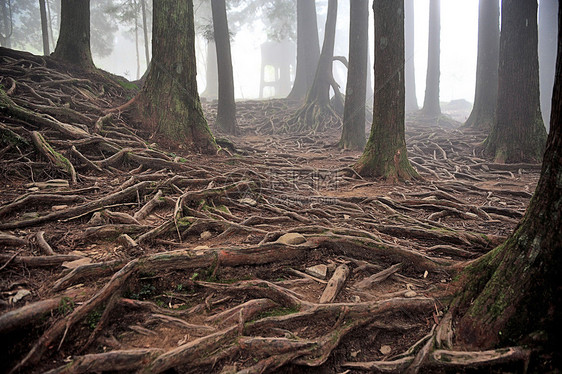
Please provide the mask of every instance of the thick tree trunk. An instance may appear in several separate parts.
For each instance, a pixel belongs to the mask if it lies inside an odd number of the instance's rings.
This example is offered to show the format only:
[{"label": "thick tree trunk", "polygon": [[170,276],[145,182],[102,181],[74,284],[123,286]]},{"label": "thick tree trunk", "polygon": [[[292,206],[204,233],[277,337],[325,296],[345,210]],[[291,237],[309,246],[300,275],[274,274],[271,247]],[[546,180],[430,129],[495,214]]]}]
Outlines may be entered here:
[{"label": "thick tree trunk", "polygon": [[323,45],[313,83],[306,97],[306,101],[292,119],[293,129],[297,131],[310,131],[314,132],[325,127],[325,124],[329,122],[328,117],[337,115],[330,106],[330,90],[333,80],[332,70],[337,14],[337,8],[338,4],[337,0],[329,0]]},{"label": "thick tree trunk", "polygon": [[140,0],[141,2],[142,20],[144,41],[145,55],[147,70],[150,63],[149,42],[148,32],[148,28],[146,14],[146,0]]},{"label": "thick tree trunk", "polygon": [[406,85],[405,92],[405,109],[406,113],[413,112],[419,110],[416,93],[415,74],[415,65],[414,61],[415,49],[414,45],[415,30],[414,0],[405,0],[405,65],[405,81]]},{"label": "thick tree trunk", "polygon": [[[460,298],[460,306],[471,305],[460,321],[458,333],[465,341],[485,347],[506,344],[543,344],[551,352],[557,352],[559,368],[562,324],[562,293],[560,287],[562,276],[562,257],[560,252],[562,248],[562,216],[559,211],[562,204],[562,40],[562,28],[559,27],[558,56],[552,105],[551,130],[547,143],[540,179],[533,197],[524,217],[509,239],[502,245],[475,262],[464,273],[468,281]],[[528,17],[530,24],[534,18],[529,9],[519,9]]]},{"label": "thick tree trunk", "polygon": [[43,52],[45,56],[51,55],[50,54],[49,37],[47,16],[45,0],[39,0],[40,15],[41,21],[42,36],[43,48]]},{"label": "thick tree trunk", "polygon": [[215,0],[211,2],[213,23],[214,37],[216,45],[216,51],[218,67],[218,105],[216,123],[218,128],[229,134],[237,134],[235,94],[234,93],[233,72],[230,43],[230,37],[227,18],[225,0]]},{"label": "thick tree trunk", "polygon": [[152,63],[145,83],[135,102],[138,109],[139,120],[144,128],[154,133],[158,133],[169,140],[184,143],[186,148],[212,154],[216,149],[216,145],[203,114],[197,89],[196,73],[194,20],[193,15],[193,0],[182,1],[166,0],[154,1],[153,16],[153,28]]},{"label": "thick tree trunk", "polygon": [[205,74],[206,78],[206,86],[204,91],[201,95],[202,97],[210,99],[218,99],[218,75],[217,56],[217,52],[216,45],[214,40],[207,40],[207,57]]},{"label": "thick tree trunk", "polygon": [[485,142],[485,152],[492,157],[499,163],[538,162],[542,159],[546,138],[546,133],[541,114],[539,98],[539,74],[537,46],[538,42],[537,19],[537,0],[503,0],[502,5],[499,67],[498,76],[498,97],[496,109],[496,119],[490,134]]},{"label": "thick tree trunk", "polygon": [[297,0],[297,64],[296,68],[295,79],[292,90],[288,96],[289,99],[298,100],[304,99],[313,82],[320,54],[315,0]]},{"label": "thick tree trunk", "polygon": [[424,104],[422,109],[422,113],[427,116],[436,117],[440,115],[441,113],[439,98],[440,64],[440,0],[430,0],[429,25],[428,58]]},{"label": "thick tree trunk", "polygon": [[497,100],[498,86],[499,44],[499,4],[497,0],[480,0],[479,7],[478,56],[477,61],[476,82],[475,97],[472,111],[464,126],[489,131],[494,123],[495,112]]},{"label": "thick tree trunk", "polygon": [[557,27],[558,0],[541,0],[539,3],[539,22],[538,27],[539,37],[538,41],[539,45],[539,63],[540,85],[540,94],[541,110],[544,122],[548,132],[551,109],[552,88],[554,83],[554,74],[556,61]]},{"label": "thick tree trunk", "polygon": [[375,17],[375,66],[374,73],[376,90],[373,111],[373,120],[370,136],[362,156],[353,168],[362,176],[382,177],[392,181],[413,179],[418,176],[408,161],[405,140],[405,115],[404,48],[404,0],[375,0],[373,6]]},{"label": "thick tree trunk", "polygon": [[365,107],[366,99],[368,48],[368,32],[369,10],[368,0],[353,0],[350,5],[350,33],[348,70],[342,132],[341,139],[339,145],[341,148],[362,150],[365,145]]},{"label": "thick tree trunk", "polygon": [[90,47],[90,0],[61,0],[61,19],[59,36],[55,50],[52,56],[57,59],[70,63],[85,69],[94,69],[95,67],[92,58]]}]

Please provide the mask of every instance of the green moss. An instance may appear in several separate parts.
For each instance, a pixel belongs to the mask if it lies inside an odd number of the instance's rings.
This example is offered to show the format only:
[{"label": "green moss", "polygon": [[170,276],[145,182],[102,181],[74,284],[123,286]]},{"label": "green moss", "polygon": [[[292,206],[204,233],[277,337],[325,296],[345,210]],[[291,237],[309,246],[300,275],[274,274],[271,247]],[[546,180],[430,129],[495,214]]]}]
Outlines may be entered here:
[{"label": "green moss", "polygon": [[267,311],[263,312],[257,315],[252,321],[256,321],[265,318],[274,317],[278,317],[296,313],[300,311],[298,307],[280,307]]},{"label": "green moss", "polygon": [[75,305],[74,301],[70,298],[65,296],[66,297],[62,297],[59,303],[58,310],[59,314],[63,315],[64,316],[70,313],[74,310]]},{"label": "green moss", "polygon": [[93,310],[87,315],[85,322],[91,330],[94,330],[101,319],[102,313],[101,309],[97,308]]}]

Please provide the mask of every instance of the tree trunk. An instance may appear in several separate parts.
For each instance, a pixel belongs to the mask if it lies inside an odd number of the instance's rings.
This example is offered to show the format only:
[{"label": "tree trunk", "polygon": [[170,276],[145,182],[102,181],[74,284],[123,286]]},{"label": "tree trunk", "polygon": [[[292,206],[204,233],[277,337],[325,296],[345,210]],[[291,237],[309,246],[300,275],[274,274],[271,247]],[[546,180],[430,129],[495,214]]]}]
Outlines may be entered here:
[{"label": "tree trunk", "polygon": [[146,0],[141,0],[142,21],[143,25],[144,46],[145,48],[145,56],[147,69],[148,69],[150,62],[149,44],[148,29],[147,21],[146,16]]},{"label": "tree trunk", "polygon": [[541,110],[544,122],[548,132],[551,109],[552,88],[554,83],[554,74],[556,62],[556,46],[557,41],[556,36],[557,26],[558,0],[541,0],[539,3],[539,20],[538,27],[539,37],[538,41],[539,45],[539,64],[540,86],[540,98]]},{"label": "tree trunk", "polygon": [[339,146],[346,149],[362,150],[365,145],[365,107],[366,99],[368,47],[368,32],[369,10],[368,0],[353,0],[350,5],[350,32],[348,72],[344,110],[342,134]]},{"label": "tree trunk", "polygon": [[61,16],[59,36],[55,50],[52,56],[57,59],[70,63],[85,69],[94,69],[95,67],[92,58],[90,47],[90,0],[61,0]]},{"label": "tree trunk", "polygon": [[425,116],[436,117],[441,114],[439,99],[440,63],[440,0],[430,0],[429,25],[428,58],[424,104],[421,111]]},{"label": "tree trunk", "polygon": [[154,1],[153,10],[153,30],[152,63],[143,88],[136,99],[137,112],[141,123],[144,128],[169,140],[183,143],[185,148],[206,153],[213,153],[216,149],[216,145],[203,114],[197,89],[196,73],[194,20],[193,15],[193,0],[182,1],[166,0]]},{"label": "tree trunk", "polygon": [[415,37],[414,4],[414,0],[405,0],[405,59],[405,81],[406,85],[405,92],[405,109],[406,113],[413,112],[419,110],[416,93],[415,74],[415,63],[414,59],[415,51],[415,45],[414,41]]},{"label": "tree trunk", "polygon": [[41,21],[42,36],[43,48],[43,52],[45,56],[51,55],[50,54],[49,37],[47,16],[45,0],[39,0],[40,15]]},{"label": "tree trunk", "polygon": [[235,135],[237,132],[235,95],[234,93],[233,72],[230,43],[230,37],[226,12],[226,7],[225,0],[215,0],[211,2],[214,36],[218,67],[218,85],[219,87],[217,116],[216,121],[217,127],[226,133]]},{"label": "tree trunk", "polygon": [[210,38],[207,42],[207,53],[206,70],[205,74],[206,78],[206,86],[204,91],[200,96],[213,100],[218,98],[218,76],[217,55],[217,51],[215,41]]},{"label": "tree trunk", "polygon": [[464,125],[466,127],[475,128],[489,131],[494,123],[495,112],[497,100],[498,88],[499,46],[499,4],[497,0],[480,0],[479,7],[478,56],[477,60],[476,83],[475,96],[473,108],[471,113]]},{"label": "tree trunk", "polygon": [[13,30],[13,16],[12,12],[11,3],[7,0],[0,0],[0,7],[2,28],[0,30],[0,46],[8,48],[11,48],[11,38]]},{"label": "tree trunk", "polygon": [[50,1],[48,0],[46,0],[47,13],[48,19],[48,24],[49,30],[50,42],[53,47],[55,47],[55,43],[54,36],[53,27],[52,22],[53,24],[53,19],[51,13]]},{"label": "tree trunk", "polygon": [[288,98],[294,100],[300,100],[304,99],[313,82],[320,54],[316,10],[314,0],[297,0],[297,63],[294,84]]},{"label": "tree trunk", "polygon": [[135,45],[136,59],[137,69],[136,80],[140,79],[140,62],[139,43],[139,35],[138,28],[139,30],[138,21],[138,10],[137,1],[133,0],[134,16],[135,39]]},{"label": "tree trunk", "polygon": [[[460,322],[458,332],[465,341],[485,347],[506,344],[543,344],[548,351],[557,352],[560,361],[562,321],[562,294],[560,287],[562,276],[562,257],[560,253],[562,246],[562,216],[559,211],[562,203],[562,31],[559,25],[558,53],[552,106],[551,129],[548,139],[540,178],[534,195],[523,219],[506,242],[478,260],[465,270],[464,274],[468,282],[460,296],[460,306],[470,305]],[[529,8],[534,2],[518,9],[531,23],[535,17]],[[515,10],[516,6],[510,1],[503,0],[505,5]],[[558,20],[562,20],[561,12]],[[510,10],[503,8],[502,12]]]},{"label": "tree trunk", "polygon": [[546,138],[546,133],[540,110],[539,91],[538,55],[537,50],[538,41],[537,20],[537,0],[503,0],[502,5],[499,67],[498,76],[498,97],[496,109],[496,119],[490,134],[485,142],[485,152],[492,157],[499,163],[538,162],[542,159]]},{"label": "tree trunk", "polygon": [[373,6],[375,17],[375,66],[374,73],[376,90],[373,111],[373,120],[370,136],[362,156],[353,167],[362,176],[382,177],[391,181],[406,180],[418,177],[417,173],[411,166],[407,157],[405,138],[405,120],[404,116],[405,106],[404,55],[404,0],[375,0]]},{"label": "tree trunk", "polygon": [[329,121],[329,117],[337,115],[330,106],[330,87],[333,81],[332,69],[337,15],[337,0],[329,0],[323,45],[313,83],[306,97],[306,101],[291,120],[294,131],[308,131],[315,132],[323,129]]}]

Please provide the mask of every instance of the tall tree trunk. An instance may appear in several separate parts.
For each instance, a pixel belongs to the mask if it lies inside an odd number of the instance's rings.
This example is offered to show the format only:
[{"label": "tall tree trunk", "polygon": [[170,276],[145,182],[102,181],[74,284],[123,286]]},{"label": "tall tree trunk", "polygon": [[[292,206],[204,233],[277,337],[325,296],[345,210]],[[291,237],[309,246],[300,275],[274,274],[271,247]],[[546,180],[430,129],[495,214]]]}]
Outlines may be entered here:
[{"label": "tall tree trunk", "polygon": [[59,36],[55,50],[53,53],[54,58],[70,63],[85,69],[94,69],[95,67],[92,58],[90,47],[90,0],[61,0],[61,15]]},{"label": "tall tree trunk", "polygon": [[154,2],[153,9],[153,30],[152,61],[147,78],[142,90],[136,98],[136,107],[133,111],[138,117],[142,127],[169,140],[181,143],[185,148],[211,154],[216,151],[216,145],[203,114],[197,89],[196,73],[195,40],[193,4],[192,0],[159,0]]},{"label": "tall tree trunk", "polygon": [[500,48],[498,80],[498,97],[496,109],[496,119],[490,134],[485,142],[485,152],[497,162],[515,163],[520,162],[540,162],[543,155],[546,138],[546,133],[540,110],[539,93],[537,11],[537,0],[502,0]]},{"label": "tall tree trunk", "polygon": [[337,0],[329,0],[323,45],[313,83],[306,97],[306,101],[291,120],[292,129],[297,132],[302,131],[307,131],[314,132],[325,127],[330,122],[329,117],[338,117],[330,106],[330,87],[333,81],[332,69],[337,15]]},{"label": "tall tree trunk", "polygon": [[373,6],[375,17],[375,66],[374,70],[375,84],[375,94],[373,112],[373,120],[370,136],[362,156],[353,167],[361,176],[381,177],[392,181],[413,179],[418,176],[408,161],[405,139],[405,115],[404,46],[404,0],[375,0]]},{"label": "tall tree trunk", "polygon": [[440,0],[430,0],[429,25],[428,58],[424,104],[422,109],[422,113],[427,116],[435,117],[441,114],[439,99],[440,63]]},{"label": "tall tree trunk", "polygon": [[472,111],[464,126],[479,129],[490,130],[494,122],[498,90],[499,45],[500,32],[499,31],[499,4],[497,0],[480,0],[479,6],[478,49],[475,97]]},{"label": "tall tree trunk", "polygon": [[148,28],[146,14],[146,0],[140,0],[141,2],[142,19],[143,31],[144,41],[145,55],[147,70],[150,63],[149,42],[148,32]]},{"label": "tall tree trunk", "polygon": [[0,45],[7,48],[11,48],[11,38],[13,30],[13,16],[12,11],[11,4],[9,0],[0,0],[0,7],[2,27],[0,30]]},{"label": "tall tree trunk", "polygon": [[51,10],[50,1],[48,0],[46,0],[47,14],[48,18],[49,34],[50,38],[50,42],[54,49],[55,45],[54,34],[53,29],[52,22],[53,24],[53,19],[51,14]]},{"label": "tall tree trunk", "polygon": [[405,82],[406,86],[405,91],[405,109],[406,113],[413,112],[419,110],[416,93],[415,74],[415,63],[414,59],[415,53],[415,45],[414,41],[415,35],[415,29],[414,0],[405,0],[405,65]]},{"label": "tall tree trunk", "polygon": [[135,41],[135,45],[136,57],[137,69],[136,80],[140,79],[140,62],[139,43],[139,33],[138,31],[139,27],[138,22],[138,8],[137,1],[133,0],[134,13]]},{"label": "tall tree trunk", "polygon": [[549,128],[549,123],[551,108],[552,89],[554,81],[554,75],[556,60],[556,50],[557,40],[556,36],[557,26],[558,0],[541,0],[539,3],[539,21],[538,25],[539,39],[539,63],[540,85],[540,99],[542,116],[547,129]]},{"label": "tall tree trunk", "polygon": [[[505,344],[545,344],[546,351],[557,352],[558,364],[553,367],[560,368],[560,349],[562,337],[562,293],[560,288],[562,276],[562,215],[559,210],[562,205],[562,29],[562,12],[559,11],[558,42],[558,53],[552,104],[551,127],[544,156],[541,175],[534,195],[523,219],[506,242],[469,266],[464,272],[467,282],[458,300],[460,308],[470,305],[459,324],[458,333],[462,339],[485,348]],[[525,15],[531,24],[534,18],[529,3],[517,10]],[[505,4],[514,10],[518,7],[513,3]],[[524,3],[520,0],[513,0],[517,3]]]},{"label": "tall tree trunk", "polygon": [[41,21],[42,36],[43,48],[43,52],[45,56],[46,56],[50,55],[49,36],[48,29],[48,24],[46,6],[46,0],[39,0],[40,15]]},{"label": "tall tree trunk", "polygon": [[213,23],[214,37],[216,48],[218,75],[218,84],[219,88],[217,116],[216,121],[217,127],[229,134],[237,134],[236,113],[236,105],[235,100],[233,72],[230,43],[230,37],[227,18],[225,0],[213,0],[211,3]]},{"label": "tall tree trunk", "polygon": [[207,42],[207,55],[205,75],[206,77],[206,86],[204,91],[200,96],[208,99],[218,99],[218,74],[217,51],[215,41],[210,38]]},{"label": "tall tree trunk", "polygon": [[365,109],[367,80],[368,42],[369,0],[353,0],[350,5],[350,31],[348,72],[347,79],[343,121],[343,126],[341,138],[339,145],[341,148],[362,150],[365,145]]},{"label": "tall tree trunk", "polygon": [[294,84],[288,98],[294,100],[300,100],[304,99],[313,82],[320,54],[315,0],[297,0],[297,63]]}]

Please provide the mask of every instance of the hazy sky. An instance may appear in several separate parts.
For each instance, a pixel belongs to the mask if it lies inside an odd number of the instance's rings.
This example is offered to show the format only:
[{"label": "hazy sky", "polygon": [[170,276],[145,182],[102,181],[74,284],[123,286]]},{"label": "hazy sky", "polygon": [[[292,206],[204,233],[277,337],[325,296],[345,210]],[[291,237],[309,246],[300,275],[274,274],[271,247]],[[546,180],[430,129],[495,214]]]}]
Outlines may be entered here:
[{"label": "hazy sky", "polygon": [[[471,102],[474,98],[474,87],[476,67],[477,47],[478,0],[441,0],[441,70],[440,91],[441,101],[448,101],[461,98]],[[265,41],[265,34],[257,30],[242,30],[237,33],[232,44],[232,49],[236,95],[238,99],[257,98],[259,87],[260,53],[260,44]],[[417,95],[419,106],[423,104],[427,58],[429,0],[415,0],[415,59]],[[120,45],[109,58],[96,59],[96,63],[99,67],[121,75],[125,75],[130,79],[135,79],[136,68],[134,44],[130,38],[118,34],[116,41]],[[347,0],[340,0],[338,30],[342,39],[336,46],[336,53],[347,55],[347,48],[349,13]],[[205,65],[205,48],[203,43],[197,43],[198,57],[198,79],[200,92],[205,89],[204,69]],[[338,80],[343,87],[345,83],[345,71],[340,69]],[[370,29],[370,45],[373,40],[373,18],[371,9]],[[319,16],[319,26],[323,28],[325,16]]]}]

